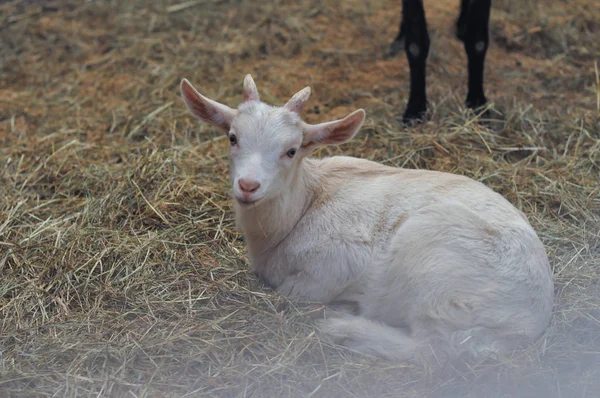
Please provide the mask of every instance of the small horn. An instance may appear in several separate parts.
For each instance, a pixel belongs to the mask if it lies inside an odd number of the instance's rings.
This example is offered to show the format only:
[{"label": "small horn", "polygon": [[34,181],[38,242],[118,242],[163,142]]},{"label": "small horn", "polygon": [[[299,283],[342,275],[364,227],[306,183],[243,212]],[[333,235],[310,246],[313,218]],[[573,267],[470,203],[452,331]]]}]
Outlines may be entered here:
[{"label": "small horn", "polygon": [[259,101],[259,95],[256,84],[255,83],[251,75],[247,74],[244,80],[244,101]]},{"label": "small horn", "polygon": [[304,105],[308,100],[310,96],[311,92],[311,87],[307,86],[295,94],[290,99],[284,106],[287,110],[297,113],[300,113]]}]

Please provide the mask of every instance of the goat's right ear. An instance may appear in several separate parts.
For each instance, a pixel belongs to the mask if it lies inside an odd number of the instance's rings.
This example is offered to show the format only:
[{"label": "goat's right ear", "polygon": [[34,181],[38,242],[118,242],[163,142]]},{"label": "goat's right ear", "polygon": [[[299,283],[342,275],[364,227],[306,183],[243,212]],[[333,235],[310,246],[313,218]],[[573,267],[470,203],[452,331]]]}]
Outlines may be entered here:
[{"label": "goat's right ear", "polygon": [[366,114],[362,108],[353,112],[344,118],[339,120],[313,125],[303,123],[304,140],[303,138],[302,148],[309,151],[319,145],[336,145],[341,144],[351,139],[358,131],[365,120]]},{"label": "goat's right ear", "polygon": [[237,111],[227,106],[202,96],[191,84],[187,79],[183,79],[180,86],[180,91],[187,107],[194,117],[218,127],[226,131],[229,131],[231,123],[237,112]]}]

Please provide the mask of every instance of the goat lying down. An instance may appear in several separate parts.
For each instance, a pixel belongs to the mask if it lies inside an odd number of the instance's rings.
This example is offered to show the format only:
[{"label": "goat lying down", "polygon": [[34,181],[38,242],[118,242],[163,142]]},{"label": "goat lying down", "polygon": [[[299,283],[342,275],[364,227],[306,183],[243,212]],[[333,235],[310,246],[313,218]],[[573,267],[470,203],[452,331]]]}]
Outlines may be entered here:
[{"label": "goat lying down", "polygon": [[303,122],[299,114],[310,93],[309,86],[298,92],[282,108],[261,103],[253,78],[247,74],[244,83],[244,101],[237,110],[204,97],[184,78],[180,89],[187,106],[195,117],[223,129],[230,139],[230,171],[237,223],[245,235],[252,270],[285,297],[330,303],[355,302],[358,313],[321,320],[320,331],[335,342],[362,353],[398,360],[418,359],[430,354],[447,353],[446,358],[470,353],[476,356],[505,352],[537,340],[549,324],[553,302],[553,280],[545,249],[524,215],[501,196],[480,183],[462,176],[439,172],[388,167],[371,161],[342,156],[314,160],[308,157],[315,146],[345,143],[354,136],[364,122],[365,113],[361,108],[340,120],[313,125]]}]

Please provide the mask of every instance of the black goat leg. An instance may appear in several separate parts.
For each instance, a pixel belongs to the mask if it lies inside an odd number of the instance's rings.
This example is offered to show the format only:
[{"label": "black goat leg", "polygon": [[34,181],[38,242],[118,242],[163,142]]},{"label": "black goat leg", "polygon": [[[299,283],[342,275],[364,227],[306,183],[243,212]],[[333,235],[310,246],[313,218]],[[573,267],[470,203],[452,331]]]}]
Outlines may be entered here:
[{"label": "black goat leg", "polygon": [[426,85],[426,64],[429,51],[430,43],[424,9],[422,0],[403,0],[402,20],[399,37],[404,39],[404,48],[408,60],[410,71],[410,93],[407,107],[403,116],[403,121],[406,123],[423,121],[427,108]]},{"label": "black goat leg", "polygon": [[457,24],[457,30],[456,32],[458,39],[462,41],[468,58],[468,92],[466,100],[467,107],[474,109],[481,108],[486,104],[487,100],[484,94],[483,84],[484,78],[484,66],[486,54],[489,43],[489,21],[491,4],[491,0],[461,0],[461,9]]}]

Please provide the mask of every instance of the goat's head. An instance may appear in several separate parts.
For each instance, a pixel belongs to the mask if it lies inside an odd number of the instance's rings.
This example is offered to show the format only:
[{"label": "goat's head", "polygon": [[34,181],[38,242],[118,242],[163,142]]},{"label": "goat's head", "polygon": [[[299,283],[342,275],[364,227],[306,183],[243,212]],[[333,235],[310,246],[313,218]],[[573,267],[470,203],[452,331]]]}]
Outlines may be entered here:
[{"label": "goat's head", "polygon": [[311,94],[309,86],[297,93],[282,107],[274,107],[261,102],[256,86],[251,76],[247,75],[244,81],[244,101],[237,110],[202,96],[185,78],[181,83],[181,92],[188,108],[195,117],[216,126],[225,131],[231,144],[230,157],[230,169],[234,196],[241,205],[255,204],[278,195],[290,184],[294,183],[294,176],[303,158],[310,154],[317,145],[340,144],[352,138],[360,128],[365,118],[365,110],[359,109],[340,120],[314,125],[307,124],[301,120],[299,113]]}]

